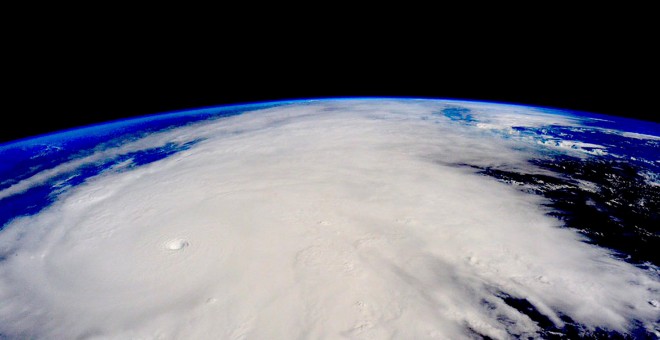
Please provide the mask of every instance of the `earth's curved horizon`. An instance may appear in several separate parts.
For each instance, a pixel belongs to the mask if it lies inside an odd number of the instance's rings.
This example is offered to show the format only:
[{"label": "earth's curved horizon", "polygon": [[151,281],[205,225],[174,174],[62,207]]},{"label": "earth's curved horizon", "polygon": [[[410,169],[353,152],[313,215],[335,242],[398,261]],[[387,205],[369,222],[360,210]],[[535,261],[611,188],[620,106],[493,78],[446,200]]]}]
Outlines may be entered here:
[{"label": "earth's curved horizon", "polygon": [[660,124],[621,117],[518,104],[444,99],[372,98],[305,99],[217,106],[130,118],[41,135],[0,144],[0,303],[0,338],[451,338],[660,337],[660,217]]},{"label": "earth's curved horizon", "polygon": [[561,112],[596,117],[608,117],[657,125],[660,123],[646,116],[630,116],[622,114],[605,113],[558,106],[535,104],[501,100],[472,99],[467,97],[444,97],[390,96],[344,96],[336,97],[331,96],[327,97],[313,97],[307,98],[249,101],[220,104],[206,105],[153,112],[149,112],[111,119],[103,120],[96,120],[86,124],[72,125],[59,129],[46,131],[30,135],[26,135],[9,140],[0,141],[0,147],[8,145],[83,129],[93,128],[97,126],[130,121],[154,118],[165,115],[186,114],[202,110],[225,109],[233,107],[246,107],[277,104],[291,104],[315,101],[332,101],[359,100],[367,101],[390,100],[420,100],[454,102],[465,102],[489,104],[502,105]]}]

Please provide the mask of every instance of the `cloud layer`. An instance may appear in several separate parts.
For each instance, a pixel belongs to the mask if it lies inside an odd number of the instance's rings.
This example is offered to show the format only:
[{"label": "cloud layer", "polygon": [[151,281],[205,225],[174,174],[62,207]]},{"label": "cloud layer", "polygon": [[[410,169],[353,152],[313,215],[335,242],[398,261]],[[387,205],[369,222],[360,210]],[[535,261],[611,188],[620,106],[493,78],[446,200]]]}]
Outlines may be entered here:
[{"label": "cloud layer", "polygon": [[[198,142],[191,147],[162,160],[134,168],[109,170],[61,194],[54,204],[36,215],[17,218],[0,231],[0,334],[44,338],[340,338],[468,338],[476,333],[496,338],[537,334],[539,327],[530,317],[507,304],[503,296],[523,298],[559,328],[566,316],[592,330],[598,328],[625,332],[637,323],[650,330],[657,326],[660,310],[652,304],[660,289],[658,277],[612,257],[606,250],[584,243],[580,236],[546,214],[542,200],[454,164],[494,165],[521,168],[537,152],[538,144],[501,137],[512,126],[537,126],[541,124],[579,124],[575,119],[520,107],[437,101],[353,101],[297,103],[165,131],[66,163],[0,191],[0,198],[15,194],[89,161],[172,143]],[[479,119],[479,124],[463,124],[436,113],[458,105]]]}]

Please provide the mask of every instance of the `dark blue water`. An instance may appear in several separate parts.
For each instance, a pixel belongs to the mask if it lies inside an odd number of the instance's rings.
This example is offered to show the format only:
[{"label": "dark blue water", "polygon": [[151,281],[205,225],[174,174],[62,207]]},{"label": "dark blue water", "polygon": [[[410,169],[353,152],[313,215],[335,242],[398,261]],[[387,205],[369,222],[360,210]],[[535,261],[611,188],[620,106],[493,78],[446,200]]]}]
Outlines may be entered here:
[{"label": "dark blue water", "polygon": [[441,114],[453,121],[460,122],[465,124],[469,124],[473,123],[477,121],[473,115],[470,109],[458,106],[454,107],[449,107],[441,110],[440,114]]},{"label": "dark blue water", "polygon": [[[209,108],[143,117],[75,129],[18,141],[0,145],[0,190],[7,188],[42,171],[51,169],[61,164],[90,155],[98,151],[116,147],[150,134],[202,121],[237,115],[248,111],[284,105],[288,102],[278,102]],[[58,195],[71,187],[81,184],[86,180],[125,162],[130,161],[123,169],[130,169],[154,162],[190,148],[199,140],[183,144],[169,143],[155,148],[133,152],[85,164],[60,174],[24,192],[0,199],[0,230],[15,217],[35,214],[54,202]]]}]

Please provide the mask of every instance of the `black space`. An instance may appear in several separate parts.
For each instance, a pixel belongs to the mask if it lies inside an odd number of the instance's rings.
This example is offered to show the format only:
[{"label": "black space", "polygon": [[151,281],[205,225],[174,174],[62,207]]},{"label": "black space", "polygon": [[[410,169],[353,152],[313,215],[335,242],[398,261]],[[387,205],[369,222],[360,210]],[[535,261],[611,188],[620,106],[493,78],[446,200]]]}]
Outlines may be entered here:
[{"label": "black space", "polygon": [[[257,32],[258,37],[231,36],[224,31],[213,39],[195,40],[188,36],[178,36],[176,31],[158,32],[158,40],[148,32],[128,38],[124,35],[115,38],[112,31],[103,36],[96,35],[71,38],[71,32],[60,29],[49,35],[46,29],[38,39],[22,41],[24,46],[5,67],[4,110],[0,127],[0,142],[7,141],[89,124],[141,115],[225,104],[287,99],[359,96],[454,98],[509,102],[579,110],[658,121],[656,56],[647,41],[621,36],[616,30],[602,34],[596,29],[556,36],[553,28],[542,35],[530,34],[513,37],[510,31],[490,33],[487,28],[477,33],[478,39],[436,34],[418,36],[401,34],[394,30],[353,33],[349,37],[330,34],[306,38],[281,32],[270,34],[266,28]],[[525,32],[525,26],[513,26],[514,33]],[[305,27],[293,27],[296,33],[304,32]],[[84,32],[84,27],[75,27],[75,33]],[[432,23],[426,29],[436,32]]]}]

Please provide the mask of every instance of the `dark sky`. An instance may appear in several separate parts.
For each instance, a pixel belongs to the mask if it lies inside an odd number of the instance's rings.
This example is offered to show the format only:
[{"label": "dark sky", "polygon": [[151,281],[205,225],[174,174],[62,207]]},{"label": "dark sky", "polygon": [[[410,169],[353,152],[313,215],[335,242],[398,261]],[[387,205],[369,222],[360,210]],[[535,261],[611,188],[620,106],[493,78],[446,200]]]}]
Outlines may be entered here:
[{"label": "dark sky", "polygon": [[458,39],[415,39],[399,36],[355,37],[348,42],[339,39],[318,41],[288,40],[281,37],[267,37],[259,41],[241,41],[237,44],[214,42],[168,45],[167,41],[152,45],[148,40],[133,39],[130,43],[117,42],[113,44],[76,40],[63,43],[50,36],[35,42],[27,52],[16,56],[17,63],[10,65],[12,76],[3,80],[12,89],[4,92],[6,107],[0,127],[0,142],[110,120],[155,113],[224,104],[285,99],[357,96],[389,96],[455,98],[498,101],[572,109],[659,121],[657,102],[657,59],[647,42],[622,37],[614,40],[609,34],[600,39],[578,36],[567,42],[549,35],[526,41],[501,40],[496,34],[477,41]]}]

